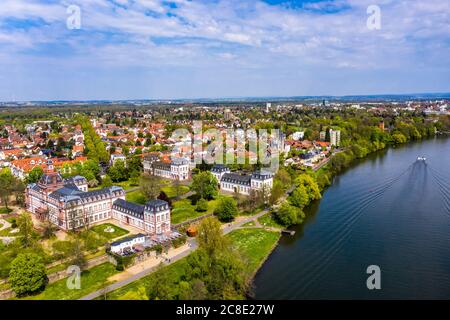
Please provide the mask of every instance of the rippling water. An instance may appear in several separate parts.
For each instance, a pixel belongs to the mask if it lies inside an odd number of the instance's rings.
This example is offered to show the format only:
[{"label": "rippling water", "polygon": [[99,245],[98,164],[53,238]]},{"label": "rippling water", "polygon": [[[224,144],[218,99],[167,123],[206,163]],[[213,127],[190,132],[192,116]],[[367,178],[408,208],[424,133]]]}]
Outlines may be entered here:
[{"label": "rippling water", "polygon": [[[375,154],[361,161],[336,178],[332,186],[326,190],[321,201],[312,205],[308,210],[309,218],[305,224],[297,228],[295,237],[284,237],[254,279],[254,297],[258,299],[450,299],[450,139],[441,138],[408,145]],[[368,290],[366,286],[367,277],[366,270],[369,265],[378,265],[381,269],[381,290]],[[423,155],[427,157],[426,163],[416,161],[417,157]]]}]

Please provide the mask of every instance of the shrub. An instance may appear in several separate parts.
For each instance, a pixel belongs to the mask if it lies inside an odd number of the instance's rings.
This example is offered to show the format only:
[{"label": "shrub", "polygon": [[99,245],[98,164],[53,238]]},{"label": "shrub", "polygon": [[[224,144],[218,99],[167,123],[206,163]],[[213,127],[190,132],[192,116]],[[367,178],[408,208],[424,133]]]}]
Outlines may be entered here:
[{"label": "shrub", "polygon": [[304,215],[301,209],[293,206],[291,205],[287,202],[284,202],[279,209],[275,214],[275,216],[277,221],[284,226],[289,226],[297,224],[301,222]]},{"label": "shrub", "polygon": [[177,248],[185,244],[187,239],[187,237],[183,235],[183,236],[180,237],[172,240],[172,246],[175,248]]},{"label": "shrub", "polygon": [[195,211],[196,210],[198,212],[206,212],[208,209],[208,201],[205,199],[201,198],[197,203]]},{"label": "shrub", "polygon": [[238,212],[236,201],[232,198],[222,198],[216,208],[214,212],[214,213],[218,218],[220,221],[224,222],[228,222],[233,221]]}]

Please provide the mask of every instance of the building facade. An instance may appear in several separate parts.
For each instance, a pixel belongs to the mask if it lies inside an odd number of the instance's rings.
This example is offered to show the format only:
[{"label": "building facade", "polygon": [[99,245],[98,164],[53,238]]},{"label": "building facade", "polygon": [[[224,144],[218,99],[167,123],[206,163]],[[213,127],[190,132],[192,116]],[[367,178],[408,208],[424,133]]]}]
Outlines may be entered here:
[{"label": "building facade", "polygon": [[146,172],[164,178],[174,180],[185,180],[189,179],[190,175],[190,170],[189,161],[185,159],[175,159],[170,162],[165,162],[161,161],[153,162],[151,165],[151,169]]},{"label": "building facade", "polygon": [[330,144],[333,146],[339,146],[340,144],[340,130],[334,130],[330,129]]},{"label": "building facade", "polygon": [[138,205],[125,200],[125,192],[121,187],[115,186],[92,191],[88,191],[86,178],[78,176],[67,179],[63,179],[60,174],[52,170],[51,164],[47,171],[38,182],[29,184],[26,189],[26,208],[40,220],[48,220],[63,230],[73,230],[110,219],[114,219],[123,224],[132,226],[149,235],[161,235],[171,231],[170,216],[170,209],[168,203],[162,200],[151,200],[144,206]]},{"label": "building facade", "polygon": [[239,193],[239,194],[248,195],[253,191],[265,191],[269,193],[272,188],[273,184],[273,174],[269,172],[261,171],[257,171],[250,174],[242,174],[231,172],[226,166],[220,165],[215,165],[211,170],[212,174],[218,179],[221,190],[228,192]]}]

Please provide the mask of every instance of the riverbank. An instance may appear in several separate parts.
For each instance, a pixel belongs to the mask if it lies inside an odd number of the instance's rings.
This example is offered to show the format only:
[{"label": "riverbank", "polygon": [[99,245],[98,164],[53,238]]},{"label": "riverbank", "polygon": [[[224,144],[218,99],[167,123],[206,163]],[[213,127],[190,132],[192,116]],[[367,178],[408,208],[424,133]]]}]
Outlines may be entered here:
[{"label": "riverbank", "polygon": [[[369,154],[364,158],[352,161],[350,166],[340,171],[334,178],[333,184],[325,189],[321,200],[312,203],[305,212],[307,216],[303,224],[291,227],[296,231],[295,237],[282,237],[277,247],[258,272],[254,279],[255,299],[333,299],[422,298],[444,298],[450,291],[449,281],[437,282],[437,279],[448,279],[449,253],[449,222],[445,204],[450,194],[446,193],[446,199],[439,191],[435,178],[449,185],[450,169],[447,163],[450,152],[450,139],[437,137],[387,148]],[[365,284],[367,279],[366,268],[372,264],[379,265],[382,270],[383,291],[368,291]],[[418,154],[428,157],[426,163],[416,161]]]},{"label": "riverbank", "polygon": [[[241,256],[245,262],[248,283],[250,283],[259,268],[275,248],[281,236],[279,232],[256,227],[243,227],[233,231],[226,235],[235,249]],[[146,289],[149,283],[155,279],[155,274],[152,273],[147,276],[129,284],[112,292],[107,295],[107,300],[148,300]],[[174,263],[164,267],[169,281],[173,286],[178,286],[183,279],[189,267],[187,256]]]}]

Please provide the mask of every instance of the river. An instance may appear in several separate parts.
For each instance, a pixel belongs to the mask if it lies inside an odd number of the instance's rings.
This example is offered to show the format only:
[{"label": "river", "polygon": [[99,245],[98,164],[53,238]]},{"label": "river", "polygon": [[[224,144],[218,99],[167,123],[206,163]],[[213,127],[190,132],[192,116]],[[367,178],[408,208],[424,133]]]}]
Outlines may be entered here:
[{"label": "river", "polygon": [[[450,299],[450,138],[436,138],[378,152],[358,162],[335,178],[332,185],[325,191],[321,200],[311,205],[307,210],[308,217],[305,223],[292,229],[296,231],[295,236],[283,236],[278,245],[256,275],[253,284],[254,299]],[[369,265],[379,266],[381,273],[381,289],[368,290],[366,281],[369,276],[366,272]],[[427,158],[426,162],[416,160],[422,155]]]}]

